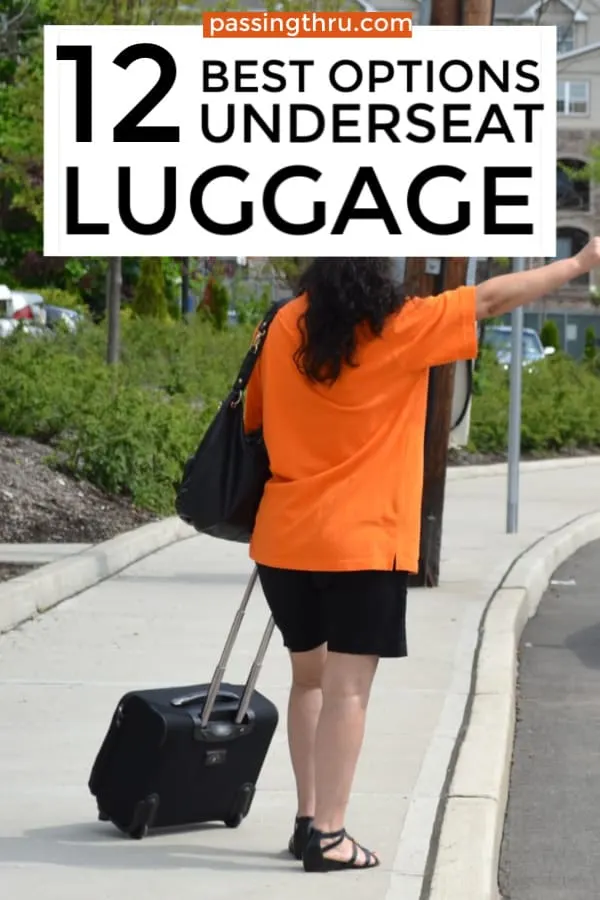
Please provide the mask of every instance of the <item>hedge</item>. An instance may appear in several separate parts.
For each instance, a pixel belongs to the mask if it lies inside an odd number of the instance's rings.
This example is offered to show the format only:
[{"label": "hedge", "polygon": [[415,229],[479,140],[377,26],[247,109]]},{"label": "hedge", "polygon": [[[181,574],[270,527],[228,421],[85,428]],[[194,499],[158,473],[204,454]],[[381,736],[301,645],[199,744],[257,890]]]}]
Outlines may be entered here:
[{"label": "hedge", "polygon": [[[600,448],[600,375],[596,359],[579,364],[564,354],[558,353],[523,369],[521,448],[524,454],[535,455],[578,450],[595,450]],[[470,449],[479,453],[504,454],[507,446],[509,395],[509,373],[487,354],[476,382],[476,391],[473,401],[470,440]]]},{"label": "hedge", "polygon": [[252,327],[230,329],[219,334],[204,322],[171,323],[122,317],[122,364],[108,367],[104,362],[106,335],[104,327],[89,324],[74,334],[59,332],[41,339],[18,333],[3,340],[0,345],[0,432],[27,436],[51,445],[51,460],[69,473],[86,479],[107,492],[128,495],[138,505],[164,515],[173,512],[174,483],[179,479],[183,462],[193,450],[230,386],[237,361],[241,358],[251,338]]},{"label": "hedge", "polygon": [[[122,324],[122,363],[109,367],[104,364],[106,328],[88,323],[75,334],[57,332],[41,340],[18,333],[0,342],[0,432],[32,437],[50,445],[49,453],[53,463],[111,493],[128,495],[139,505],[161,514],[173,513],[174,488],[184,461],[194,449],[228,389],[252,334],[251,324],[217,330],[197,315],[189,323],[137,318],[125,315]],[[524,453],[539,455],[568,450],[600,448],[600,375],[596,357],[579,365],[561,353],[523,370],[522,445]],[[471,450],[496,456],[505,452],[507,441],[509,383],[508,373],[486,352],[476,376],[471,428]]]}]

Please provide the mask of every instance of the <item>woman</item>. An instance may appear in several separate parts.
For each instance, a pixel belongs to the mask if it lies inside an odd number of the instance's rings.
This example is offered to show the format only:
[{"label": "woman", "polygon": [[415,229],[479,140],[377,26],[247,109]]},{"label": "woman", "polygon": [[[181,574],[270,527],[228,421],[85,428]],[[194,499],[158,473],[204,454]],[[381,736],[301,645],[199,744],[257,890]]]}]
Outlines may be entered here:
[{"label": "woman", "polygon": [[248,430],[262,425],[273,472],[261,503],[251,546],[266,599],[291,656],[292,680],[288,714],[289,747],[297,788],[297,817],[289,849],[308,871],[371,868],[380,864],[376,854],[355,842],[344,830],[345,815],[362,740],[369,694],[379,659],[406,656],[405,616],[408,573],[418,571],[419,541],[428,368],[477,356],[476,320],[499,316],[548,294],[600,263],[600,238],[595,238],[577,256],[533,270],[495,277],[475,287],[463,287],[436,297],[408,299],[394,278],[391,260],[371,258],[324,258],[314,260],[303,275],[300,295],[281,309],[272,325],[248,389],[246,419]]}]

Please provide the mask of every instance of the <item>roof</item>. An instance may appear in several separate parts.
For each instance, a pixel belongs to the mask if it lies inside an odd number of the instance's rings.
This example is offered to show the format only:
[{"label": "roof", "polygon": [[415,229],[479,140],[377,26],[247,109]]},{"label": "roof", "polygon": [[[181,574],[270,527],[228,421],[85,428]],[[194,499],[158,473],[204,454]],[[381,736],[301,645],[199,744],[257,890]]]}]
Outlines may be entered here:
[{"label": "roof", "polygon": [[[549,6],[549,0],[538,0],[532,4],[530,0],[496,0],[495,15],[495,20],[509,20],[536,21],[540,15],[543,19],[544,7]],[[588,21],[588,17],[580,8],[580,0],[556,0],[573,14],[573,21],[578,23]]]},{"label": "roof", "polygon": [[558,63],[572,59],[593,52],[600,50],[600,42],[596,42],[558,55],[557,59]]},{"label": "roof", "polygon": [[[485,330],[486,334],[492,331],[508,334],[512,332],[512,325],[486,325]],[[528,327],[522,328],[523,334],[532,333],[538,335],[534,328]]]},{"label": "roof", "polygon": [[508,18],[512,19],[517,18],[531,6],[531,0],[496,0],[494,12],[495,18]]}]

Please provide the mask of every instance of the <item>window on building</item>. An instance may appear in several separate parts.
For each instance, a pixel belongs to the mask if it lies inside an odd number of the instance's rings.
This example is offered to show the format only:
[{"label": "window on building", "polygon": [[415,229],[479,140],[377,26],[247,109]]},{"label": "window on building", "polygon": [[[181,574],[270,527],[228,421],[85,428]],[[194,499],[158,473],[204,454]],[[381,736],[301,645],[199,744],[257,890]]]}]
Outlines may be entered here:
[{"label": "window on building", "polygon": [[[585,246],[589,239],[589,235],[582,229],[570,227],[559,227],[557,230],[557,254],[556,259],[567,259],[578,253]],[[590,278],[589,274],[584,274],[570,282],[570,286],[576,286],[589,287],[590,282]],[[548,258],[547,263],[553,260]]]},{"label": "window on building", "polygon": [[589,112],[589,82],[579,82],[559,81],[557,92],[557,113],[564,115],[587,115]]},{"label": "window on building", "polygon": [[572,23],[557,26],[557,51],[559,54],[569,52],[574,49],[574,27]]},{"label": "window on building", "polygon": [[590,182],[585,163],[580,160],[569,158],[559,158],[557,165],[557,205],[559,209],[590,211]]},{"label": "window on building", "polygon": [[557,259],[569,259],[573,254],[572,250],[573,246],[573,239],[571,235],[562,234],[557,236]]}]

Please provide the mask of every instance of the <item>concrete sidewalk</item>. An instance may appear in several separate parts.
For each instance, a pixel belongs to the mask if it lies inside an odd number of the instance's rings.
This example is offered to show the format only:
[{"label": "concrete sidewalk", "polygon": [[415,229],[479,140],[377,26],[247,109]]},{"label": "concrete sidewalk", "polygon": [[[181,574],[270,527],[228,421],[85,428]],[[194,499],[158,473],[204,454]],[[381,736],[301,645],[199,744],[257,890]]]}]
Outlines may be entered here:
[{"label": "concrete sidewalk", "polygon": [[[249,819],[235,832],[219,826],[152,836],[139,843],[123,839],[111,825],[95,822],[95,805],[86,787],[90,768],[119,696],[133,687],[194,683],[209,678],[250,570],[245,548],[196,537],[167,547],[0,639],[0,886],[14,900],[42,896],[47,900],[110,900],[120,891],[150,898],[258,900],[275,891],[288,900],[300,900],[309,890],[315,900],[329,898],[340,875],[309,879],[284,851],[295,810],[292,780],[286,753],[284,721],[289,664],[277,638],[266,659],[260,688],[278,704],[282,716]],[[523,467],[520,534],[505,536],[505,467],[451,471],[447,492],[442,588],[412,592],[409,604],[409,660],[382,663],[373,694],[365,745],[348,821],[352,833],[381,853],[383,867],[367,873],[343,873],[344,899],[419,900],[438,802],[465,709],[479,624],[486,603],[514,558],[535,540],[578,516],[600,509],[600,459]],[[249,610],[228,677],[244,681],[268,613],[258,596]]]}]

